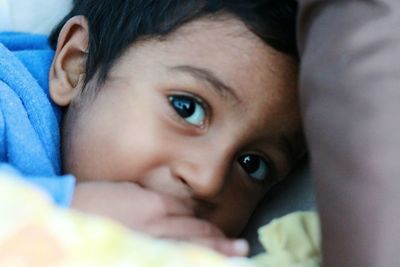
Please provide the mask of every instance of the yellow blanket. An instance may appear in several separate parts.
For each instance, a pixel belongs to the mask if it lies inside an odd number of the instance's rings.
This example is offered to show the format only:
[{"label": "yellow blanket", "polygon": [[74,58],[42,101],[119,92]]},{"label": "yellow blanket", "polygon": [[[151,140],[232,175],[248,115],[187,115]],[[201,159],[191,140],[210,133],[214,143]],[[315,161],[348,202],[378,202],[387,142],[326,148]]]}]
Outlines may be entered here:
[{"label": "yellow blanket", "polygon": [[94,216],[81,214],[72,210],[59,209],[54,206],[48,196],[39,190],[14,177],[8,177],[0,174],[0,267],[62,267],[75,266],[162,267],[195,267],[199,266],[210,267],[312,267],[321,265],[319,246],[320,240],[318,219],[316,213],[306,212],[294,213],[274,221],[259,230],[260,239],[267,252],[250,259],[246,258],[228,258],[213,251],[195,245],[168,241],[157,240],[139,233],[133,232],[107,219]]}]

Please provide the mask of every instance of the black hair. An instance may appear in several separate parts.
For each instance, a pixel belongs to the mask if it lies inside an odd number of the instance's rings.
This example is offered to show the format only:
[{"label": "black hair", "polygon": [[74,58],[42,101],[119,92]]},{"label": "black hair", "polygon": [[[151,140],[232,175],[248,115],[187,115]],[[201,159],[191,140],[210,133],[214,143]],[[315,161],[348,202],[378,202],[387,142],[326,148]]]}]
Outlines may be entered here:
[{"label": "black hair", "polygon": [[195,19],[208,16],[213,17],[223,14],[229,14],[240,20],[255,34],[276,50],[290,55],[297,59],[298,57],[296,45],[295,24],[296,20],[297,4],[296,0],[74,0],[74,5],[71,11],[52,32],[50,38],[50,43],[54,50],[57,44],[58,36],[64,24],[73,16],[82,15],[87,19],[89,27],[89,33],[88,54],[86,60],[86,70],[85,85],[98,72],[98,82],[104,82],[113,64],[129,46],[140,38],[164,37],[186,23]]}]

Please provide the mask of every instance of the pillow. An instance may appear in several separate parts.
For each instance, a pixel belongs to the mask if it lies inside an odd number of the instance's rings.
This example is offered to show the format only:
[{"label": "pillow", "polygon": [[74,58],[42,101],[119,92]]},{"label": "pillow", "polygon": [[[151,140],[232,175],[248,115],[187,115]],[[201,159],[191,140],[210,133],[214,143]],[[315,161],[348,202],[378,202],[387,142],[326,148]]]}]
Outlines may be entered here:
[{"label": "pillow", "polygon": [[315,210],[315,197],[312,184],[312,180],[309,171],[309,167],[307,162],[301,162],[291,174],[286,179],[275,186],[267,195],[257,208],[241,236],[249,241],[251,252],[251,254],[254,255],[263,251],[263,246],[259,243],[256,229],[270,222],[274,219],[296,211],[306,211]]},{"label": "pillow", "polygon": [[0,31],[14,31],[35,33],[48,35],[52,29],[69,11],[72,7],[72,0],[0,0]]}]

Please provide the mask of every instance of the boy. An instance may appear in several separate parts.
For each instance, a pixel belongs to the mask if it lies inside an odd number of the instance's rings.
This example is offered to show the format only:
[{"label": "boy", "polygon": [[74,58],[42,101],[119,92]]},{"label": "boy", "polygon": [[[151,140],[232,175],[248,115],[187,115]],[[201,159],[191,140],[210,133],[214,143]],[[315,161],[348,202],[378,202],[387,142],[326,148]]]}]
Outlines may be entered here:
[{"label": "boy", "polygon": [[[130,227],[159,237],[188,240],[209,246],[229,255],[246,255],[247,249],[245,242],[226,238],[237,236],[243,228],[255,207],[271,186],[287,174],[304,151],[296,90],[297,68],[294,27],[296,5],[294,1],[172,1],[81,0],[76,2],[73,9],[54,31],[50,39],[55,51],[49,71],[48,89],[51,100],[57,105],[65,108],[61,129],[61,157],[63,173],[71,173],[77,180],[75,189],[61,192],[60,202],[78,209],[111,217]],[[35,164],[19,164],[19,156],[2,158],[28,175],[58,175],[57,164],[48,172],[37,171]],[[66,184],[71,189],[71,176],[62,178],[50,177],[39,183],[50,191],[59,190]],[[6,149],[29,159],[38,155],[28,153],[13,143],[17,148]],[[57,152],[43,154],[57,163]],[[24,103],[29,118],[36,111]],[[39,126],[33,127],[36,132],[41,132],[44,120],[40,120]],[[2,88],[10,87],[13,77]],[[58,138],[51,134],[56,147]],[[44,151],[55,146],[46,145]]]}]

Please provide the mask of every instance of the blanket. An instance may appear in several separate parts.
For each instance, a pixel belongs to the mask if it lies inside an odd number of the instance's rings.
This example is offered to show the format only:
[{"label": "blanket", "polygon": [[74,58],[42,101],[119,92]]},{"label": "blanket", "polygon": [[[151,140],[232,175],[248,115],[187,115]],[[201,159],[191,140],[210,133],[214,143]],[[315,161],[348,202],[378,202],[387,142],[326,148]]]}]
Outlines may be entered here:
[{"label": "blanket", "polygon": [[0,172],[0,250],[0,266],[39,267],[93,266],[166,267],[315,267],[321,266],[319,225],[317,215],[312,212],[298,212],[273,221],[268,225],[260,229],[260,238],[267,251],[253,258],[229,258],[208,249],[191,244],[174,241],[158,240],[137,232],[133,232],[108,219],[80,213],[76,211],[60,208],[52,204],[51,199],[47,193],[10,174]]}]

